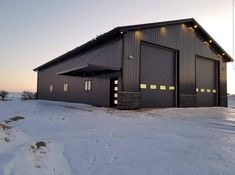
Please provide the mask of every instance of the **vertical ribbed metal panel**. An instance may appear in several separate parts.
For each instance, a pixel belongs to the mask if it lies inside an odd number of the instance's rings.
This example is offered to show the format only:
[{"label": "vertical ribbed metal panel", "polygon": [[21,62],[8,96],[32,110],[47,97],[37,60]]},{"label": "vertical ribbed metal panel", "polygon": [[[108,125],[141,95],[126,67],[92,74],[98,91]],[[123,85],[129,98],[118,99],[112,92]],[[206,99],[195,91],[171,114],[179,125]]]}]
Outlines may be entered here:
[{"label": "vertical ribbed metal panel", "polygon": [[[217,61],[199,56],[197,56],[196,59],[196,87],[198,88],[198,92],[196,94],[196,98],[197,106],[200,107],[218,106],[217,99],[218,90],[217,83],[218,78],[217,65]],[[216,89],[216,93],[212,92]],[[204,89],[204,93],[203,91]],[[209,93],[208,91],[209,89]]]},{"label": "vertical ribbed metal panel", "polygon": [[[107,43],[104,45],[94,49],[82,54],[73,57],[73,58],[39,71],[38,74],[38,98],[43,99],[61,101],[77,102],[86,103],[99,106],[109,106],[109,102],[110,82],[109,78],[105,77],[96,77],[86,78],[56,75],[56,73],[67,69],[76,67],[81,66],[85,64],[92,64],[112,67],[121,68],[122,60],[122,40],[118,39]],[[92,91],[84,91],[84,80],[92,80]],[[68,92],[63,92],[63,86],[67,82],[69,85]],[[54,88],[53,92],[48,91],[51,84]]]},{"label": "vertical ribbed metal panel", "polygon": [[[146,83],[147,88],[141,90],[141,107],[176,107],[176,94],[175,90],[169,90],[168,88],[173,86],[175,89],[176,81],[176,75],[175,77],[176,69],[176,65],[175,67],[177,61],[176,56],[176,51],[174,50],[168,49],[151,44],[141,43],[141,61],[140,59],[141,65],[140,67],[141,75],[140,77],[142,85]],[[150,84],[155,85],[155,89],[150,89]],[[164,86],[166,90],[161,90],[159,86]]]},{"label": "vertical ribbed metal panel", "polygon": [[[196,31],[198,30],[190,28],[184,24],[176,25],[171,25],[160,27],[146,29],[138,31],[131,31],[126,33],[124,37],[125,44],[124,51],[123,81],[123,89],[126,91],[139,91],[139,76],[140,78],[139,70],[140,48],[140,42],[143,41],[175,49],[179,51],[179,79],[180,99],[180,106],[195,106],[195,99],[196,94],[195,89],[195,56],[197,55],[209,58],[216,60],[220,60],[217,55],[213,48],[208,44],[203,44],[204,41],[200,34]],[[223,82],[226,77],[222,76]],[[131,56],[135,57],[132,59],[128,58]],[[226,91],[224,86],[220,88],[222,88]]]},{"label": "vertical ribbed metal panel", "polygon": [[222,106],[226,107],[227,105],[227,73],[226,75],[227,71],[226,62],[220,61],[219,69],[219,73],[220,77],[219,75],[220,87],[219,86],[220,90],[219,88],[220,95],[220,106]]},{"label": "vertical ribbed metal panel", "polygon": [[[121,39],[115,40],[81,54],[77,55],[70,59],[60,63],[39,71],[38,80],[38,97],[42,99],[70,101],[88,103],[101,106],[109,106],[109,88],[110,84],[108,78],[88,78],[93,80],[93,92],[84,92],[84,78],[73,77],[57,76],[56,73],[67,69],[77,67],[86,64],[93,64],[119,68],[123,67],[123,82],[122,86],[124,91],[139,91],[140,71],[140,43],[143,41],[178,50],[179,58],[179,92],[180,106],[195,106],[196,99],[195,84],[195,59],[197,55],[219,61],[219,81],[220,105],[225,106],[227,105],[226,98],[227,91],[226,88],[226,64],[208,44],[203,44],[204,40],[197,31],[197,29],[191,29],[187,26],[183,24],[179,25],[178,24],[146,29],[138,31],[129,31],[123,35],[123,43]],[[69,83],[70,92],[68,93],[63,92],[63,83]],[[54,85],[54,92],[50,94],[49,89],[50,84]]]}]

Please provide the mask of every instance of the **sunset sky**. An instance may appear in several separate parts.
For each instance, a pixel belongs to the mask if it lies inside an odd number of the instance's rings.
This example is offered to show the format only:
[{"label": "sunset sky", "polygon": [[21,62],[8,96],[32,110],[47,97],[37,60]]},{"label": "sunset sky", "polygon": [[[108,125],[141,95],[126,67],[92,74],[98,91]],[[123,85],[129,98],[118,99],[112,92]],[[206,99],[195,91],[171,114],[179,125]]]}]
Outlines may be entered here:
[{"label": "sunset sky", "polygon": [[[179,19],[188,18],[195,18],[208,33],[233,57],[232,33],[233,29],[233,0],[197,0],[193,1],[185,0],[121,0],[117,1],[105,0],[94,0],[90,1],[78,0],[0,0],[0,89],[11,91],[20,91],[25,90],[36,91],[36,81],[37,75],[32,69],[72,49],[103,33],[119,26]],[[235,72],[233,62],[228,65],[228,93],[235,93]]]}]

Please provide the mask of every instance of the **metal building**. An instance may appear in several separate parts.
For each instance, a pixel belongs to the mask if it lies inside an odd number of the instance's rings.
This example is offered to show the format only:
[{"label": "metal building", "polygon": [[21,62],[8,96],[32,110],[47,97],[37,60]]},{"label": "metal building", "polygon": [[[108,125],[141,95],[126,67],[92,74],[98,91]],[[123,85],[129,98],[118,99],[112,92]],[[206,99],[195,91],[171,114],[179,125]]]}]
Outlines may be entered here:
[{"label": "metal building", "polygon": [[116,106],[120,109],[134,109],[142,107],[182,107],[227,106],[226,62],[234,61],[219,44],[193,19],[184,19],[182,20],[118,27],[112,30],[38,67],[33,70],[38,72],[37,93],[39,99],[86,103],[98,106]]}]

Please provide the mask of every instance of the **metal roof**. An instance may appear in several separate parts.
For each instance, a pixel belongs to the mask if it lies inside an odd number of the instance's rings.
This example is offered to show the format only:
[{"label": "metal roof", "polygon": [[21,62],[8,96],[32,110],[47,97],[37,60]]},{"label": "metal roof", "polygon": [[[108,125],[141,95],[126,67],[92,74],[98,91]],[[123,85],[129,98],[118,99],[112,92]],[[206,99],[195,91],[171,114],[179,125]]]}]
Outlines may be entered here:
[{"label": "metal roof", "polygon": [[62,71],[57,73],[57,75],[63,75],[76,76],[87,77],[101,75],[112,73],[119,72],[120,70],[120,68],[116,68],[104,66],[88,64],[84,64],[86,65],[81,66],[66,70]]},{"label": "metal roof", "polygon": [[194,18],[187,18],[189,19],[184,19],[178,20],[168,21],[153,23],[142,24],[126,26],[117,27],[110,31],[101,35],[94,39],[89,41],[86,43],[62,55],[38,67],[33,70],[37,71],[62,61],[64,61],[72,56],[83,52],[89,49],[97,46],[110,40],[122,35],[128,31],[139,30],[156,27],[185,23],[188,24],[193,27],[195,24],[197,27],[197,31],[201,33],[205,40],[209,42],[211,39],[212,43],[211,42],[212,46],[217,50],[219,54],[225,58],[228,62],[233,61],[233,58],[215,41],[199,24]]}]

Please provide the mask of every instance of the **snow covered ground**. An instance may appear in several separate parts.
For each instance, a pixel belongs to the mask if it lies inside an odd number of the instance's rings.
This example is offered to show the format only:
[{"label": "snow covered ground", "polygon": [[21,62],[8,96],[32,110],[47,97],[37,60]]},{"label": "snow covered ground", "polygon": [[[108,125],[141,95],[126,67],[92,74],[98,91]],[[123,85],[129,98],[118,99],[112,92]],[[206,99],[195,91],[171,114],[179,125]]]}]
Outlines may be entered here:
[{"label": "snow covered ground", "polygon": [[7,175],[115,175],[203,175],[235,175],[235,108],[189,108],[159,109],[131,111],[120,111],[109,108],[99,108],[87,105],[58,102],[40,101],[22,101],[17,98],[10,101],[0,102],[0,175]]},{"label": "snow covered ground", "polygon": [[235,95],[232,95],[228,96],[228,106],[231,107],[235,107]]}]

